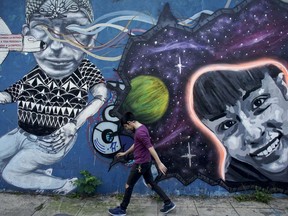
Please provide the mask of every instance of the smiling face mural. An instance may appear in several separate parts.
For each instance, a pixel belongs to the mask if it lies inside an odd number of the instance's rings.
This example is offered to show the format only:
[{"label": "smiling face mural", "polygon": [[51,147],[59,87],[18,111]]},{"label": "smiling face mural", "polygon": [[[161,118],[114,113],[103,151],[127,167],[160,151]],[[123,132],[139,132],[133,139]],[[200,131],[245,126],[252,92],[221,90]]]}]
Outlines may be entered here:
[{"label": "smiling face mural", "polygon": [[[230,191],[234,191],[257,187],[272,188],[281,192],[286,191],[287,180],[287,151],[286,136],[287,126],[285,109],[287,105],[286,86],[285,80],[287,51],[286,44],[288,39],[286,34],[287,4],[280,1],[246,1],[229,10],[220,10],[210,15],[204,13],[196,19],[192,27],[181,25],[171,12],[169,6],[164,7],[156,26],[140,36],[130,38],[118,71],[127,73],[126,77],[130,83],[138,77],[145,75],[152,76],[162,81],[168,90],[169,98],[167,109],[159,121],[150,122],[151,135],[162,160],[168,167],[169,172],[168,176],[160,176],[160,180],[173,176],[186,185],[199,178],[213,185],[219,184]],[[132,86],[125,102],[117,111],[121,112],[126,109],[130,94],[137,90]],[[145,105],[141,100],[135,100],[138,104],[131,107],[135,113]],[[209,68],[210,72],[205,73],[195,81],[195,75],[203,68]],[[194,117],[191,117],[190,106],[194,106]],[[217,73],[215,67],[225,71]],[[191,90],[191,80],[196,83]],[[145,122],[145,115],[139,119]],[[190,96],[194,91],[193,102]]]},{"label": "smiling face mural", "polygon": [[[223,69],[221,71],[221,65],[216,65],[205,67],[211,69],[218,68],[218,70],[211,72],[200,69],[201,73],[191,85],[193,89],[190,96],[191,102],[190,106],[192,119],[196,122],[198,118],[211,133],[213,133],[226,149],[227,153],[225,168],[225,180],[236,182],[259,181],[271,181],[286,182],[288,161],[287,158],[287,115],[285,111],[287,106],[287,70],[282,71],[274,65],[264,65],[254,68],[257,62],[250,62],[250,67],[241,70],[241,67],[247,67],[248,63],[242,65],[232,66],[222,65]],[[257,61],[265,64],[269,64],[269,60]],[[198,76],[196,71],[194,76]]]}]

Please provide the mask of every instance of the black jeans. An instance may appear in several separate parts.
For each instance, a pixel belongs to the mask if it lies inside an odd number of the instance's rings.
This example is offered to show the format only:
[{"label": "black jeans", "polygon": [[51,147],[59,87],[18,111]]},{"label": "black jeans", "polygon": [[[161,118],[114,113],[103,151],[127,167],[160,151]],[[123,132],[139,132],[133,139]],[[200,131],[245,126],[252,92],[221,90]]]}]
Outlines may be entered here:
[{"label": "black jeans", "polygon": [[154,181],[153,176],[151,170],[152,162],[147,162],[149,163],[138,164],[134,164],[131,169],[130,174],[128,178],[127,183],[128,186],[125,191],[124,197],[121,204],[121,208],[126,210],[130,202],[130,200],[134,186],[142,175],[147,185],[158,194],[165,204],[169,204],[171,202],[169,198],[161,188]]}]

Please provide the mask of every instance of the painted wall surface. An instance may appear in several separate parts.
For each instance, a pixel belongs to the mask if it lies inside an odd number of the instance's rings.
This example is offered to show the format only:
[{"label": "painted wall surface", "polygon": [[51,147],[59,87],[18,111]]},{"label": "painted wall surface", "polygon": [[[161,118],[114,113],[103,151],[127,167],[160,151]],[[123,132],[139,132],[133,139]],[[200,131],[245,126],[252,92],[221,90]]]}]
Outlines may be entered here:
[{"label": "painted wall surface", "polygon": [[[286,110],[288,106],[287,84],[288,78],[287,62],[288,52],[288,1],[284,0],[184,0],[180,1],[164,0],[145,0],[137,2],[132,0],[92,0],[91,4],[86,0],[37,0],[15,1],[1,0],[0,25],[0,160],[1,171],[0,191],[16,191],[67,194],[75,189],[74,181],[81,177],[80,170],[86,170],[103,181],[96,192],[106,194],[124,191],[124,185],[134,160],[132,155],[122,158],[114,157],[117,153],[128,149],[133,143],[133,135],[122,128],[119,120],[126,111],[132,111],[138,120],[147,126],[159,157],[168,169],[167,175],[159,174],[154,164],[152,172],[156,179],[171,195],[227,195],[231,192],[242,191],[258,187],[267,189],[272,192],[288,193],[288,116]],[[151,193],[141,180],[134,189],[136,193],[147,194]]]}]

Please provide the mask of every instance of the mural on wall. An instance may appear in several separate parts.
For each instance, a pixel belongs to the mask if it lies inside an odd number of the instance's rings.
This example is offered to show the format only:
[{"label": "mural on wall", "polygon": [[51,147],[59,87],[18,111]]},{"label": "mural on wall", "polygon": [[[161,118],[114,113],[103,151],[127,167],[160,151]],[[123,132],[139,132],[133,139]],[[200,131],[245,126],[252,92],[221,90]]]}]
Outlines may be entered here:
[{"label": "mural on wall", "polygon": [[[107,90],[104,78],[100,71],[94,64],[84,57],[85,53],[83,50],[93,45],[94,41],[93,35],[73,34],[68,34],[66,27],[70,25],[84,26],[93,22],[93,12],[89,1],[65,1],[46,1],[26,0],[26,22],[23,26],[23,35],[28,37],[34,41],[41,41],[42,48],[33,54],[38,65],[22,78],[0,93],[0,100],[1,104],[10,103],[17,103],[18,127],[4,135],[0,139],[0,156],[2,175],[3,179],[10,184],[22,188],[40,190],[51,190],[56,193],[68,193],[76,187],[73,183],[77,178],[64,179],[54,176],[52,167],[43,171],[42,166],[49,166],[61,160],[72,148],[77,138],[77,130],[83,125],[87,118],[95,114],[107,100]],[[61,37],[69,37],[70,44],[61,42]],[[88,91],[92,93],[93,97],[88,103]],[[59,40],[51,40],[50,35]]]},{"label": "mural on wall", "polygon": [[[121,113],[127,110],[134,112],[141,122],[148,124],[154,142],[161,158],[168,168],[169,172],[167,176],[158,176],[158,180],[175,177],[185,185],[188,185],[198,177],[212,185],[220,185],[230,191],[252,189],[258,186],[280,192],[287,193],[287,155],[285,143],[285,96],[277,106],[277,102],[283,93],[287,92],[283,74],[286,73],[287,45],[288,5],[282,1],[248,0],[240,3],[235,8],[219,10],[212,14],[203,13],[189,26],[174,17],[168,4],[163,10],[155,26],[140,36],[131,36],[127,44],[117,71],[126,74],[130,89],[121,105],[115,108],[117,112]],[[219,72],[207,73],[209,77],[199,78],[199,84],[191,84],[196,78],[192,75],[203,67],[207,67],[210,71],[225,70],[223,73]],[[272,81],[266,73],[275,71],[277,67],[279,75],[274,78],[277,85],[269,85],[269,89],[265,90],[268,82]],[[244,95],[246,112],[235,100]],[[251,124],[254,123],[254,130],[243,127],[243,118]],[[247,143],[248,134],[256,140]],[[203,130],[203,126],[199,128],[200,122],[210,129]],[[234,72],[226,76],[226,71],[242,71],[238,73]],[[217,121],[207,124],[215,117]],[[245,74],[258,78],[247,78]],[[253,71],[263,71],[262,75],[257,73]],[[210,114],[211,110],[220,116]],[[217,96],[214,103],[210,99]],[[276,98],[275,92],[280,92]],[[208,112],[207,116],[201,112]],[[197,110],[193,111],[196,104]],[[236,115],[241,111],[241,116]]]},{"label": "mural on wall", "polygon": [[[119,75],[114,71],[113,80],[104,78],[101,72],[90,60],[86,59],[87,54],[97,60],[108,61],[118,61],[121,57],[121,53],[117,55],[117,49],[122,51],[119,43],[127,39],[129,34],[141,33],[146,30],[130,27],[128,33],[128,25],[132,21],[150,24],[155,22],[152,17],[136,11],[124,11],[107,14],[95,19],[90,0],[65,0],[61,1],[53,0],[27,0],[25,6],[26,12],[25,16],[26,22],[23,26],[21,34],[13,34],[2,18],[0,18],[0,64],[4,61],[10,51],[18,51],[24,53],[32,52],[37,65],[21,79],[0,92],[0,104],[17,103],[18,127],[0,137],[0,145],[1,177],[9,184],[24,189],[35,190],[39,192],[50,191],[54,193],[66,194],[74,190],[77,177],[62,178],[54,175],[53,164],[62,161],[75,144],[78,132],[83,124],[88,121],[89,126],[94,125],[92,137],[94,146],[102,156],[113,155],[121,149],[130,148],[132,137],[125,135],[118,135],[118,124],[119,118],[111,114],[111,110],[121,102],[121,97],[116,95],[128,90]],[[98,34],[109,26],[116,35],[111,37],[106,43],[99,41]],[[121,21],[128,21],[127,27],[115,24]],[[108,56],[106,52],[110,48],[114,49],[112,56]],[[100,53],[104,51],[105,55],[99,55],[94,52]],[[101,21],[109,19],[106,23]]]},{"label": "mural on wall", "polygon": [[199,128],[218,148],[223,150],[224,168],[225,181],[230,183],[235,182],[267,182],[271,181],[276,182],[286,182],[288,161],[287,159],[286,134],[287,127],[286,123],[287,117],[286,111],[287,101],[287,78],[288,72],[285,66],[278,61],[267,58],[241,64],[233,65],[223,64],[206,66],[197,71],[191,78],[187,88],[187,104],[191,118]]},{"label": "mural on wall", "polygon": [[[123,130],[118,122],[123,112],[132,111],[140,121],[148,126],[152,140],[159,155],[169,171],[166,176],[158,175],[157,181],[175,177],[184,185],[190,185],[197,177],[212,185],[220,185],[230,191],[252,189],[258,186],[277,192],[287,193],[287,165],[285,113],[286,96],[288,21],[288,4],[280,0],[234,1],[235,8],[230,8],[231,1],[227,0],[224,8],[216,11],[202,11],[188,18],[176,18],[168,4],[163,4],[158,19],[144,13],[135,11],[118,11],[105,14],[94,19],[94,13],[88,0],[26,0],[26,22],[21,35],[12,34],[5,22],[0,18],[0,62],[4,61],[9,51],[32,52],[37,65],[28,73],[0,93],[0,104],[17,103],[18,127],[5,133],[0,139],[1,176],[9,184],[20,188],[66,194],[75,189],[74,181],[78,178],[72,175],[68,178],[55,176],[54,164],[61,161],[74,146],[81,127],[87,122],[86,139],[80,141],[91,145],[94,155],[110,159],[109,171],[114,172],[113,166],[120,162],[130,166],[133,162],[133,154],[123,158],[114,158],[116,153],[128,149],[133,143],[132,135]],[[109,75],[100,71],[93,63],[94,59],[109,62],[116,62],[116,67]],[[100,37],[107,28],[104,34],[106,41],[102,42]],[[153,175],[157,175],[157,170],[154,166]],[[87,54],[92,60],[86,59]]]}]

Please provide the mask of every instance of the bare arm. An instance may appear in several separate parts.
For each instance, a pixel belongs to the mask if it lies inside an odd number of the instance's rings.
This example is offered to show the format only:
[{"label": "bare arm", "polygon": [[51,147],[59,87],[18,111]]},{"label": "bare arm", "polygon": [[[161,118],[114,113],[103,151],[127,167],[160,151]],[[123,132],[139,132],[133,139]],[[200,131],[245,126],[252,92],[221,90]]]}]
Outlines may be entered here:
[{"label": "bare arm", "polygon": [[10,102],[12,102],[12,98],[10,94],[4,91],[2,92],[0,92],[0,104],[12,103]]},{"label": "bare arm", "polygon": [[148,149],[150,153],[154,159],[160,171],[165,175],[167,170],[167,168],[161,161],[154,147],[153,146]]},{"label": "bare arm", "polygon": [[121,152],[117,153],[116,157],[119,157],[124,156],[134,151],[134,143],[129,149],[124,152]]}]

